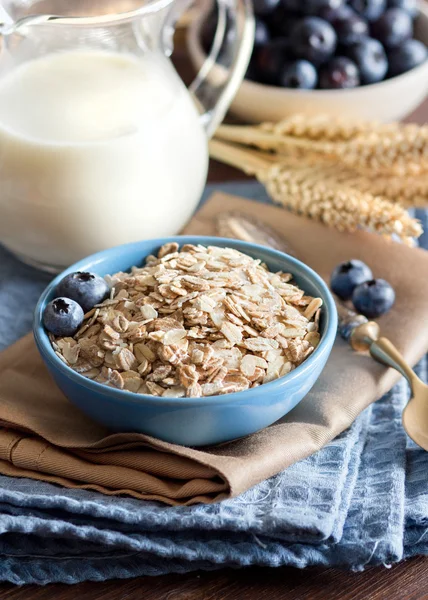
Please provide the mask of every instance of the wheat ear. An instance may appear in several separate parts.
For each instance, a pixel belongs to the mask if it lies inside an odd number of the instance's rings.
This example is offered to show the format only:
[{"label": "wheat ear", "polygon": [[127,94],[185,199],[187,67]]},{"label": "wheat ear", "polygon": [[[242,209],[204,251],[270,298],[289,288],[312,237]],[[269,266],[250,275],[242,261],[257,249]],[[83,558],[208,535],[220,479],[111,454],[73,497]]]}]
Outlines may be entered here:
[{"label": "wheat ear", "polygon": [[210,143],[210,152],[212,157],[227,163],[257,177],[265,186],[269,194],[274,201],[287,207],[294,212],[322,222],[343,231],[352,231],[361,227],[389,236],[394,234],[407,243],[410,239],[421,235],[422,230],[418,221],[410,217],[402,207],[387,200],[352,188],[337,182],[325,182],[323,174],[306,165],[288,165],[276,162],[271,155],[240,147],[213,139]]}]

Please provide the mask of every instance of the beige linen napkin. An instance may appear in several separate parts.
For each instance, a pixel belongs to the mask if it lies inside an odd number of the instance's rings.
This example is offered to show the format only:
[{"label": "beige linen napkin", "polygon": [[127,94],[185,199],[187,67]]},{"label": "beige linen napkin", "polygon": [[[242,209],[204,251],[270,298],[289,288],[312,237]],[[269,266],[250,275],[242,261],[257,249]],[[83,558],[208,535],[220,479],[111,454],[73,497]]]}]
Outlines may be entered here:
[{"label": "beige linen napkin", "polygon": [[[392,387],[399,375],[376,363],[368,356],[357,355],[339,338],[325,369],[312,391],[290,414],[270,427],[247,438],[212,448],[196,449],[173,445],[139,434],[111,434],[103,427],[89,420],[64,398],[46,371],[30,335],[0,354],[0,448],[0,473],[52,482],[68,487],[97,490],[107,494],[128,494],[137,498],[156,499],[169,504],[191,504],[197,502],[211,502],[239,494],[257,483],[316,451],[346,428],[364,408]],[[215,234],[214,219],[221,211],[239,210],[260,218],[284,236],[299,257],[326,278],[340,261],[358,257],[368,263],[376,276],[389,280],[395,287],[397,299],[394,309],[379,320],[383,333],[395,343],[412,365],[428,350],[428,277],[428,252],[408,248],[365,232],[343,234],[277,208],[222,194],[215,194],[186,228],[185,233]]]}]

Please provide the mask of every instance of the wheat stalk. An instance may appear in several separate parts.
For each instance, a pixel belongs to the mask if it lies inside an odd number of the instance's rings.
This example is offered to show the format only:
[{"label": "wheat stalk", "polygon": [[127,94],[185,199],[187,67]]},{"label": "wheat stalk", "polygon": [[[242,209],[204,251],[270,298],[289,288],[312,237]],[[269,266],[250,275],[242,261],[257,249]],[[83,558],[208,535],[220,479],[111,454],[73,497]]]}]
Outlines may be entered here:
[{"label": "wheat stalk", "polygon": [[411,238],[418,237],[422,234],[421,226],[417,220],[411,218],[405,210],[398,204],[393,204],[387,199],[335,183],[322,181],[310,168],[291,169],[282,164],[278,164],[265,171],[259,173],[258,178],[265,186],[269,194],[274,201],[288,207],[292,211],[320,221],[341,231],[354,231],[359,228],[364,228],[387,236],[396,235],[406,243],[411,243]]},{"label": "wheat stalk", "polygon": [[259,148],[277,153],[318,155],[339,162],[363,172],[384,176],[420,175],[428,172],[428,126],[420,127],[413,125],[363,123],[357,123],[335,120],[328,122],[325,117],[307,118],[295,117],[277,124],[263,124],[257,127],[245,126],[221,126],[215,136],[223,140]]},{"label": "wheat stalk", "polygon": [[398,127],[397,123],[389,124],[385,124],[361,121],[357,121],[341,118],[332,119],[332,117],[327,115],[317,115],[309,118],[304,115],[295,115],[287,119],[276,123],[263,123],[258,126],[262,131],[280,135],[290,136],[310,140],[319,140],[337,142],[350,140],[373,131],[374,126],[377,131],[392,132],[396,131]]},{"label": "wheat stalk", "polygon": [[369,172],[361,172],[353,168],[332,162],[324,157],[303,154],[299,156],[282,154],[277,157],[279,163],[291,169],[298,169],[304,166],[311,171],[311,176],[329,184],[345,186],[363,192],[370,193],[375,196],[382,196],[405,207],[423,207],[428,205],[428,177],[424,175],[411,177],[370,175]]},{"label": "wheat stalk", "polygon": [[294,212],[322,222],[343,231],[352,231],[361,227],[389,236],[394,234],[407,243],[413,238],[421,235],[422,230],[418,221],[411,218],[401,206],[386,199],[356,189],[333,178],[326,179],[322,168],[297,162],[294,156],[290,158],[291,164],[287,164],[270,155],[213,139],[210,143],[210,152],[212,157],[227,163],[257,177],[265,186],[269,194],[274,201],[287,207]]}]

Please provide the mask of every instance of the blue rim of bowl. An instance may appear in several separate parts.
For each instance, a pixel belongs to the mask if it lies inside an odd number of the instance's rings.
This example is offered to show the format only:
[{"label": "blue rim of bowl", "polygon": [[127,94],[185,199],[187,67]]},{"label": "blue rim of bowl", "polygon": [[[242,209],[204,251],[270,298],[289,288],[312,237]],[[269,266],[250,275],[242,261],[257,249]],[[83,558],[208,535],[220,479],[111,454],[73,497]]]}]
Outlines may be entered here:
[{"label": "blue rim of bowl", "polygon": [[303,270],[318,288],[323,298],[323,304],[325,324],[324,330],[319,344],[312,354],[298,367],[284,376],[263,385],[263,390],[267,393],[274,388],[278,388],[299,377],[309,370],[314,362],[321,359],[322,355],[329,351],[329,346],[333,344],[336,335],[338,321],[335,303],[329,288],[319,275],[304,263],[289,255],[262,245],[226,238],[220,238],[209,236],[188,236],[184,235],[164,238],[157,238],[116,246],[89,256],[73,264],[53,279],[41,295],[35,308],[33,324],[33,332],[37,346],[43,358],[64,375],[76,383],[88,389],[109,397],[126,402],[141,404],[157,404],[161,403],[166,405],[185,406],[203,404],[221,404],[229,402],[228,398],[233,397],[233,401],[239,401],[243,396],[247,399],[260,393],[260,387],[250,389],[234,393],[196,398],[171,398],[140,394],[110,387],[89,379],[78,373],[66,364],[56,355],[42,322],[43,311],[48,297],[59,282],[66,274],[80,270],[87,270],[104,261],[106,255],[115,254],[120,251],[144,243],[152,244],[158,246],[175,241],[181,245],[187,243],[206,245],[217,245],[223,247],[230,247],[231,242],[241,252],[261,250],[280,260],[286,258],[291,268],[287,267],[292,272],[294,266]]}]

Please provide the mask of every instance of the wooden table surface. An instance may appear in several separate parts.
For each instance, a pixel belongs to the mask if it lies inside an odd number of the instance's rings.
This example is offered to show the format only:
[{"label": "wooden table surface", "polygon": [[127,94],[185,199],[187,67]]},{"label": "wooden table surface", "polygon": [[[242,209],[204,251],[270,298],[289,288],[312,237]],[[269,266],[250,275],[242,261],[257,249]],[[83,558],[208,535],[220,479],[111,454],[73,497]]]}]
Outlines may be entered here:
[{"label": "wooden table surface", "polygon": [[[0,584],[0,600],[194,600],[257,600],[262,597],[271,600],[428,600],[428,557],[420,557],[398,564],[388,569],[384,567],[371,568],[362,573],[353,573],[332,569],[322,569],[318,568],[301,570],[290,568],[248,568],[237,570],[228,569],[211,572],[197,572],[186,575],[171,575],[154,578],[146,577],[129,580],[115,580],[103,583],[85,583],[74,586],[54,584],[43,587],[33,586],[16,587],[8,584]],[[212,161],[209,174],[209,182],[245,179],[241,172]],[[421,123],[428,121],[428,99],[408,120]],[[178,57],[177,65],[185,80],[189,78],[188,69]]]}]

